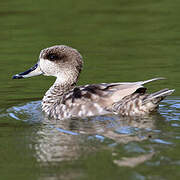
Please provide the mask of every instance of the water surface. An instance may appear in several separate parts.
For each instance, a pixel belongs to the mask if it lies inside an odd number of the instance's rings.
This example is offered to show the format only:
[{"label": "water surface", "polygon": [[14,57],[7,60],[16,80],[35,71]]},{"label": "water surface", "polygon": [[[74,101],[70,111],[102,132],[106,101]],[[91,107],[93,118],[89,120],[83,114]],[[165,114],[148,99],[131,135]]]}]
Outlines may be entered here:
[{"label": "water surface", "polygon": [[[131,179],[143,180],[160,179],[164,180],[179,179],[180,175],[180,142],[180,91],[179,74],[180,58],[179,47],[180,41],[179,37],[180,25],[178,21],[179,13],[179,0],[171,2],[167,0],[136,1],[132,0],[127,1],[117,0],[108,1],[104,0],[96,1],[54,1],[41,0],[35,1],[27,1],[23,0],[15,1],[0,1],[0,41],[0,55],[1,63],[0,70],[1,74],[0,79],[1,84],[0,93],[0,136],[1,142],[0,175],[1,179],[29,179],[52,180],[61,179],[65,180],[84,179]],[[175,93],[160,104],[159,112],[143,118],[123,118],[119,116],[103,116],[81,119],[74,119],[66,121],[58,121],[46,119],[41,111],[40,101],[48,88],[52,85],[54,78],[41,76],[22,80],[11,80],[12,75],[26,70],[36,63],[40,50],[54,44],[65,44],[78,49],[82,54],[85,62],[83,71],[80,77],[79,85],[92,83],[145,80],[156,77],[164,77],[168,79],[146,85],[151,92],[167,87],[176,89]]]}]

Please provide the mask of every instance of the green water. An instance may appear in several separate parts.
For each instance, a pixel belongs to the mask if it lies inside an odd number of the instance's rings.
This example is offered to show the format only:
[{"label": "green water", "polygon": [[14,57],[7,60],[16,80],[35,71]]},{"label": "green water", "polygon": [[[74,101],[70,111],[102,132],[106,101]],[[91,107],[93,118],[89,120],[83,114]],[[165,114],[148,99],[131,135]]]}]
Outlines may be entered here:
[{"label": "green water", "polygon": [[[75,1],[71,0],[67,1],[63,0],[59,1],[35,0],[28,1],[22,0],[14,1],[0,0],[0,74],[0,98],[0,179],[7,180],[11,179],[18,180],[82,180],[110,180],[128,179],[139,180],[172,180],[180,178],[180,76],[179,72],[180,62],[180,31],[179,14],[180,5],[179,1],[158,0],[110,0],[89,1],[85,0]],[[40,50],[56,44],[65,44],[78,49],[84,57],[84,68],[81,74],[79,84],[84,84],[106,82],[131,81],[145,80],[156,77],[164,77],[168,79],[147,85],[151,92],[165,87],[177,89],[173,95],[161,103],[159,112],[146,118],[122,119],[117,116],[101,117],[55,122],[46,121],[41,111],[40,102],[44,94],[53,82],[54,78],[41,76],[22,80],[11,80],[12,75],[26,70],[36,63]]]}]

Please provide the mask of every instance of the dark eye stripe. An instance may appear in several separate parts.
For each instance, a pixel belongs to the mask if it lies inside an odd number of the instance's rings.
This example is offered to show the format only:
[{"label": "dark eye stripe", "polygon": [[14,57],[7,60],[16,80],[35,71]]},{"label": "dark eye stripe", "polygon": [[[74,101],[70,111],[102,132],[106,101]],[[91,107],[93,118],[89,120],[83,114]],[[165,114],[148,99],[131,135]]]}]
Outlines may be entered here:
[{"label": "dark eye stripe", "polygon": [[52,53],[49,53],[45,54],[44,59],[47,59],[51,61],[58,61],[65,62],[67,60],[66,55],[62,54],[58,53],[60,54],[56,53],[50,52]]},{"label": "dark eye stripe", "polygon": [[51,61],[58,60],[60,58],[55,54],[50,54],[47,56],[47,60],[48,59]]}]

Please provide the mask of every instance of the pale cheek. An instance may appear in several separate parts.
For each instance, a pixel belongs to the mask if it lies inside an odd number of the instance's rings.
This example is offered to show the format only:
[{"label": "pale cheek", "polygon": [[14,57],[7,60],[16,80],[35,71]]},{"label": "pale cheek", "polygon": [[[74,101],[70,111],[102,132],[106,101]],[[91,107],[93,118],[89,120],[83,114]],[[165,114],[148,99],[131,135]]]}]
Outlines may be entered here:
[{"label": "pale cheek", "polygon": [[41,70],[46,74],[43,75],[52,76],[56,76],[57,74],[57,68],[54,63],[49,61],[50,60],[46,60],[40,59],[40,66]]}]

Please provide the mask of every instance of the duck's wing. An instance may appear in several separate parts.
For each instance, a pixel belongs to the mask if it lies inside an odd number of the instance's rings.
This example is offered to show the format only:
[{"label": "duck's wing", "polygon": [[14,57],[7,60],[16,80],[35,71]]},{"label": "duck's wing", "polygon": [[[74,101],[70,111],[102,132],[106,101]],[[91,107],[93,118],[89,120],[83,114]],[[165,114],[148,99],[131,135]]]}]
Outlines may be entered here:
[{"label": "duck's wing", "polygon": [[124,82],[108,84],[113,87],[114,84],[114,93],[112,93],[111,99],[113,103],[118,101],[127,96],[134,93],[135,92],[137,92],[143,94],[146,92],[146,88],[143,86],[144,84],[159,80],[162,80],[166,78],[161,77],[155,78],[143,81],[133,82]]},{"label": "duck's wing", "polygon": [[119,101],[126,96],[127,96],[135,92],[144,93],[145,93],[146,89],[142,86],[145,84],[154,81],[159,80],[165,78],[155,78],[150,80],[134,82],[106,83],[96,84],[81,86],[75,88],[67,94],[64,96],[63,101],[64,104],[69,103],[76,105],[81,104],[87,104],[96,103],[102,107],[106,107],[110,106],[114,103]]}]

